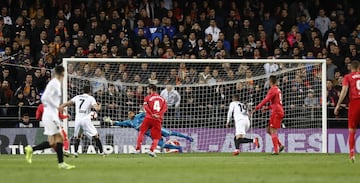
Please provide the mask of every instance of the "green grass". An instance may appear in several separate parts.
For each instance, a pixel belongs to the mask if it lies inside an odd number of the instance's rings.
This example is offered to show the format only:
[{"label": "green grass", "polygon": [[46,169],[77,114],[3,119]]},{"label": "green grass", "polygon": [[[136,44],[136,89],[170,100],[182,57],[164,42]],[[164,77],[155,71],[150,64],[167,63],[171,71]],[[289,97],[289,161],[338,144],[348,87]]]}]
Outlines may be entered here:
[{"label": "green grass", "polygon": [[284,182],[288,183],[295,182],[303,183],[314,182],[324,183],[335,182],[349,183],[352,182],[360,182],[360,162],[353,164],[349,163],[347,154],[289,154],[285,153],[278,156],[274,156],[263,153],[245,153],[235,157],[228,153],[188,153],[184,154],[159,154],[157,158],[152,158],[145,155],[111,155],[104,158],[97,155],[82,155],[78,158],[68,158],[64,160],[68,163],[76,165],[76,169],[70,170],[58,170],[55,155],[34,155],[32,165],[26,164],[24,155],[0,155],[0,183],[7,183],[103,183],[118,183],[122,182],[127,183],[147,182],[152,183],[212,183],[259,182],[270,183],[274,182],[279,183]]}]

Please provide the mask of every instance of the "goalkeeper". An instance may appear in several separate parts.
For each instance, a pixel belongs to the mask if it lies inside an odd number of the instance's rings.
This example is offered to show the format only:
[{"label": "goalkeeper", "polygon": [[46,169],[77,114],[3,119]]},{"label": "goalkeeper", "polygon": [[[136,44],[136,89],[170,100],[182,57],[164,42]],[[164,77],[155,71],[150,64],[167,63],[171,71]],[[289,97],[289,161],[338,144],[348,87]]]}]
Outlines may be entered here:
[{"label": "goalkeeper", "polygon": [[[145,112],[139,112],[141,113],[134,115],[136,114],[132,111],[128,111],[128,118],[130,119],[123,121],[112,121],[110,118],[106,117],[104,118],[104,122],[110,123],[115,126],[128,127],[135,128],[138,132],[143,121],[145,116]],[[183,134],[179,132],[173,131],[163,128],[161,128],[161,133],[162,137],[176,136],[179,137],[184,138],[192,143],[193,139],[193,138],[189,136]],[[172,149],[178,149],[181,153],[183,149],[179,146],[168,144],[167,144],[162,140],[164,139],[160,139],[158,145],[163,148]],[[149,137],[151,137],[149,131],[147,131],[146,134]]]}]

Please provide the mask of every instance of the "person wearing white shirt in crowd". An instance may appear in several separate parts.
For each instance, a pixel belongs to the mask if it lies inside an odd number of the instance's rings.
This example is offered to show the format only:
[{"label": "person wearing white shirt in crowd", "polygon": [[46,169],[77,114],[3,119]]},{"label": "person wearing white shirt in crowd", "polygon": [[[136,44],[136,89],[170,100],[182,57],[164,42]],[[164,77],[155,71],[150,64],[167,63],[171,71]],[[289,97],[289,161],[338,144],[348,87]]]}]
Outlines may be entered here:
[{"label": "person wearing white shirt in crowd", "polygon": [[205,29],[205,35],[211,34],[213,39],[214,42],[215,40],[215,42],[219,39],[219,35],[221,31],[218,27],[217,28],[216,21],[213,19],[210,20],[210,25],[209,27]]},{"label": "person wearing white shirt in crowd", "polygon": [[175,111],[176,115],[177,114],[180,106],[181,98],[181,97],[177,90],[174,89],[173,86],[169,85],[167,85],[165,89],[161,91],[160,96],[164,98],[168,106],[168,111],[170,115],[173,115]]},{"label": "person wearing white shirt in crowd", "polygon": [[329,29],[330,25],[330,19],[325,15],[325,11],[324,9],[320,9],[319,11],[319,15],[315,20],[315,27],[319,29],[322,35],[323,37],[328,29]]}]

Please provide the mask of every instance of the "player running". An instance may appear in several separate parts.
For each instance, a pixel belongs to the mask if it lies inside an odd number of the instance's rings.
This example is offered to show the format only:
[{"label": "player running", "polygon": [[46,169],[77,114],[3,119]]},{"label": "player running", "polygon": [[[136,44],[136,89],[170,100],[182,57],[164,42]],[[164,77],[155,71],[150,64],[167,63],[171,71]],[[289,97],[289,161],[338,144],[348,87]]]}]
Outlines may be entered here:
[{"label": "player running", "polygon": [[101,104],[98,104],[93,96],[90,95],[90,86],[86,84],[83,88],[83,94],[79,95],[76,96],[69,101],[62,104],[60,107],[62,109],[65,107],[75,104],[75,108],[76,112],[75,117],[75,128],[74,132],[75,142],[75,149],[74,156],[78,158],[78,149],[80,142],[81,135],[80,133],[80,129],[84,130],[83,131],[82,134],[94,139],[96,145],[100,152],[100,155],[105,155],[103,151],[103,148],[101,142],[99,138],[99,135],[95,127],[91,121],[91,117],[90,113],[92,108],[94,108],[98,112],[101,108]]},{"label": "player running", "polygon": [[250,126],[250,122],[247,109],[247,106],[239,101],[239,97],[235,95],[232,98],[232,102],[230,103],[227,118],[226,126],[228,129],[231,118],[233,117],[233,118],[235,122],[235,138],[234,136],[235,149],[233,153],[234,156],[239,155],[240,151],[240,144],[243,143],[254,143],[257,148],[261,147],[260,146],[258,140],[258,138],[251,139],[249,138],[245,138],[246,132],[249,128]]},{"label": "player running", "polygon": [[348,120],[349,139],[348,142],[349,144],[350,160],[353,164],[355,161],[355,139],[356,129],[360,122],[360,75],[359,68],[360,70],[360,65],[359,61],[352,61],[351,64],[351,73],[345,75],[342,84],[342,89],[339,98],[338,102],[334,111],[335,115],[338,115],[340,107],[344,99],[348,92],[349,90],[349,99]]},{"label": "player running", "polygon": [[44,111],[42,119],[44,126],[44,134],[48,136],[48,141],[45,141],[33,147],[29,146],[28,144],[25,148],[26,159],[28,163],[32,163],[32,155],[33,151],[46,149],[52,147],[56,150],[58,162],[58,167],[61,169],[72,169],[76,167],[73,165],[66,164],[63,159],[64,159],[63,150],[63,138],[61,134],[60,127],[59,111],[62,112],[59,107],[61,100],[61,83],[63,79],[64,75],[64,66],[55,66],[55,77],[48,83],[42,96],[41,101],[44,105]]},{"label": "player running", "polygon": [[154,151],[156,148],[161,137],[161,126],[164,114],[165,113],[167,109],[167,105],[165,99],[160,96],[156,91],[157,90],[156,85],[150,83],[147,87],[147,92],[149,95],[145,97],[144,101],[144,105],[143,105],[146,112],[145,119],[144,119],[139,131],[136,148],[137,152],[140,152],[141,146],[145,133],[150,129],[151,136],[153,141],[150,150],[151,151],[147,153],[153,157],[157,157]]},{"label": "player running", "polygon": [[[146,114],[145,112],[141,112],[141,113],[135,115],[134,111],[129,111],[128,114],[128,118],[130,119],[123,121],[113,121],[108,117],[104,117],[104,122],[110,123],[115,126],[128,127],[134,128],[135,130],[139,131],[141,124],[142,124]],[[191,142],[193,141],[193,138],[189,136],[183,134],[179,132],[169,130],[165,128],[161,128],[161,136],[164,137],[175,136],[183,138]],[[165,143],[162,138],[158,141],[158,145],[162,148],[173,149],[178,149],[180,153],[182,150],[181,146],[179,146],[168,144]],[[145,134],[146,136],[151,137],[150,132],[151,131],[147,131]]]},{"label": "player running", "polygon": [[[69,157],[69,141],[67,137],[67,134],[64,129],[62,125],[61,126],[61,134],[62,134],[64,139],[63,144],[64,152],[64,156]],[[42,104],[40,104],[37,109],[36,112],[36,119],[40,121],[41,121],[43,115],[44,109],[44,105]],[[69,118],[69,116],[67,115],[65,115],[59,112],[59,117],[61,120]]]},{"label": "player running", "polygon": [[269,121],[269,125],[267,129],[267,133],[271,136],[274,148],[274,152],[271,154],[277,155],[284,150],[285,147],[282,145],[278,137],[277,133],[277,129],[281,128],[281,123],[284,116],[284,110],[282,104],[282,96],[281,91],[278,87],[277,84],[277,80],[276,76],[273,75],[269,77],[269,82],[270,88],[266,96],[256,107],[251,113],[255,112],[257,110],[261,109],[266,103],[270,102],[270,106],[263,109],[267,110],[271,110],[270,120]]}]

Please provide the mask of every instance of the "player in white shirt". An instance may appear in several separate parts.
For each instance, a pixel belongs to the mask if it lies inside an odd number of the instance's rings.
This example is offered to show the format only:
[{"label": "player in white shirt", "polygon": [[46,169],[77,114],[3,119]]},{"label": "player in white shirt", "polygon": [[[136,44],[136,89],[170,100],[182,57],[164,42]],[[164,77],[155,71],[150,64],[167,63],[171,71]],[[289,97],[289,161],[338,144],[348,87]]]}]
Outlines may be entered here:
[{"label": "player in white shirt", "polygon": [[76,167],[65,163],[63,159],[64,155],[63,150],[63,137],[61,134],[59,111],[62,112],[60,109],[61,97],[61,83],[63,79],[64,75],[64,66],[55,66],[55,77],[48,83],[42,96],[41,100],[44,106],[44,110],[43,114],[42,119],[44,126],[44,134],[48,136],[48,141],[43,142],[40,144],[33,147],[29,146],[25,148],[26,159],[28,163],[32,163],[32,155],[33,151],[46,149],[51,147],[54,148],[57,154],[58,162],[58,167],[62,169],[72,169]]},{"label": "player in white shirt", "polygon": [[235,149],[233,153],[234,156],[239,155],[240,151],[239,149],[241,143],[254,143],[257,148],[259,148],[258,138],[251,139],[247,138],[245,138],[246,132],[249,128],[250,126],[250,122],[248,114],[247,106],[239,101],[239,97],[235,95],[234,95],[232,99],[232,102],[230,103],[227,118],[226,126],[228,129],[230,122],[230,120],[233,118],[235,122],[235,138],[234,136]]},{"label": "player in white shirt", "polygon": [[90,112],[93,107],[98,112],[101,108],[101,104],[98,104],[93,96],[90,95],[90,86],[86,84],[83,88],[84,93],[76,96],[69,101],[64,103],[60,106],[62,108],[75,104],[75,126],[74,137],[76,138],[75,147],[75,151],[74,153],[75,157],[78,157],[78,149],[81,137],[80,130],[81,129],[83,130],[82,134],[94,139],[96,145],[99,150],[101,155],[104,155],[102,144],[99,138],[99,135],[95,127],[91,121],[91,116]]}]

